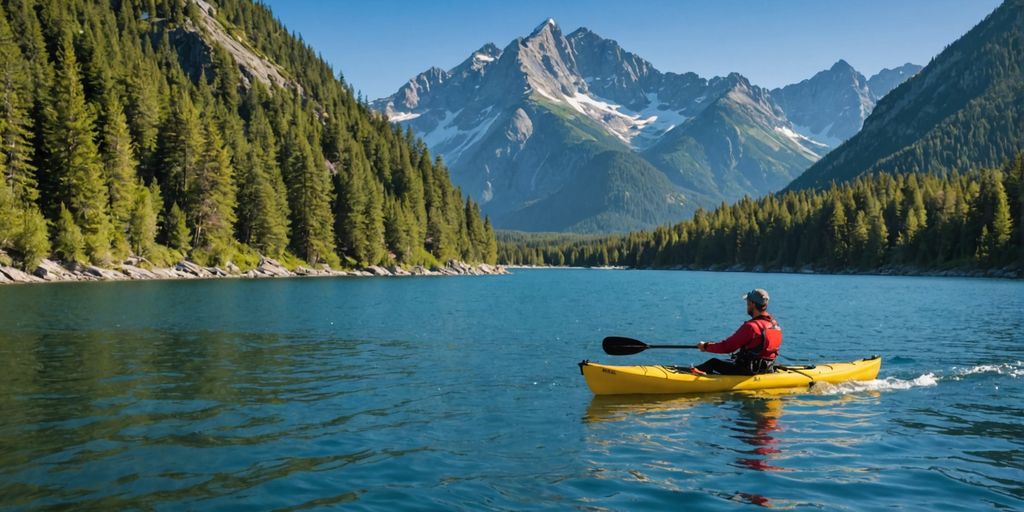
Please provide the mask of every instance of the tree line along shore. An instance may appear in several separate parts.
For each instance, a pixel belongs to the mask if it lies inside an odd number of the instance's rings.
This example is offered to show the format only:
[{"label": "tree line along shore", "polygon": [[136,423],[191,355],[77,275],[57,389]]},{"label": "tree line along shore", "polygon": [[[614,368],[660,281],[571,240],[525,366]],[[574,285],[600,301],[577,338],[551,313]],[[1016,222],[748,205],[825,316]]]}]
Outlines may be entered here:
[{"label": "tree line along shore", "polygon": [[1024,164],[1020,155],[1000,169],[938,176],[927,174],[876,174],[821,190],[784,191],[756,200],[750,198],[709,211],[698,211],[692,219],[671,226],[619,235],[583,235],[500,233],[499,262],[506,265],[540,265],[592,267],[671,268],[805,272],[1020,276],[1024,261]]}]

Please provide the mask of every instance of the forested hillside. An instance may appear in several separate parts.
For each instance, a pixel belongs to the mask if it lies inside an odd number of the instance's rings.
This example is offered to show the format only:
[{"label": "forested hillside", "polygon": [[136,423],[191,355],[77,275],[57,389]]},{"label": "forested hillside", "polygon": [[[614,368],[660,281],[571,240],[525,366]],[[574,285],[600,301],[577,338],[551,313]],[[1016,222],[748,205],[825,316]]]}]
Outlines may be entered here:
[{"label": "forested hillside", "polygon": [[489,220],[451,184],[445,164],[431,156],[424,144],[360,103],[349,86],[300,39],[288,33],[264,6],[245,0],[224,0],[213,3],[185,0],[0,0],[0,164],[5,186],[0,187],[0,255],[30,271],[44,257],[110,266],[133,254],[159,266],[187,257],[202,264],[254,265],[261,254],[294,262],[351,266],[395,263],[432,265],[452,259],[479,262],[496,259],[496,244]]},{"label": "forested hillside", "polygon": [[905,82],[879,101],[858,134],[820,160],[789,185],[790,189],[827,188],[832,181],[847,181],[859,176],[878,172],[897,173],[927,172],[932,173],[965,172],[969,170],[1000,166],[1024,148],[1024,0],[1005,0],[999,7],[961,38],[949,45],[913,78]]},{"label": "forested hillside", "polygon": [[693,219],[668,227],[603,238],[554,238],[550,235],[535,237],[524,234],[504,234],[498,255],[501,263],[588,266],[672,267],[798,269],[806,265],[825,270],[873,270],[888,266],[908,266],[918,268],[993,268],[1024,263],[1024,162],[1019,155],[1002,169],[959,175],[910,174],[865,176],[826,190],[811,189],[773,194],[757,201],[749,199],[708,212],[699,210]]}]

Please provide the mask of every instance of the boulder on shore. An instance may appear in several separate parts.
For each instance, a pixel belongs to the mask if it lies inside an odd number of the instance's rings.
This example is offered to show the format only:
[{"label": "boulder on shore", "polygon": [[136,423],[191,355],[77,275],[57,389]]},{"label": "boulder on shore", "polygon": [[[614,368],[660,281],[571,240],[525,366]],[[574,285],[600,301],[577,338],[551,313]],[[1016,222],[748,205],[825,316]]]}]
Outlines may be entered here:
[{"label": "boulder on shore", "polygon": [[57,262],[49,259],[43,259],[33,273],[36,276],[46,281],[54,282],[61,281],[74,281],[79,278],[72,272]]},{"label": "boulder on shore", "polygon": [[408,276],[413,275],[408,271],[397,265],[393,265],[387,269],[391,275],[398,276]]},{"label": "boulder on shore", "polygon": [[160,277],[155,273],[143,268],[129,264],[124,264],[121,266],[121,270],[129,279],[136,280],[144,280],[159,279]]},{"label": "boulder on shore", "polygon": [[386,269],[382,267],[373,265],[375,266],[367,266],[364,270],[368,272],[374,276],[390,276],[393,274]]},{"label": "boulder on shore", "polygon": [[278,262],[270,258],[263,257],[260,261],[256,270],[263,275],[275,277],[289,277],[295,275]]},{"label": "boulder on shore", "polygon": [[85,265],[83,271],[84,272],[102,280],[123,280],[127,278],[123,273],[92,265]]},{"label": "boulder on shore", "polygon": [[14,267],[0,266],[0,274],[8,280],[15,283],[30,283],[43,281],[39,277],[29,274]]},{"label": "boulder on shore", "polygon": [[181,260],[175,267],[175,271],[200,278],[207,278],[212,277],[215,275],[205,268],[193,262],[185,260]]}]

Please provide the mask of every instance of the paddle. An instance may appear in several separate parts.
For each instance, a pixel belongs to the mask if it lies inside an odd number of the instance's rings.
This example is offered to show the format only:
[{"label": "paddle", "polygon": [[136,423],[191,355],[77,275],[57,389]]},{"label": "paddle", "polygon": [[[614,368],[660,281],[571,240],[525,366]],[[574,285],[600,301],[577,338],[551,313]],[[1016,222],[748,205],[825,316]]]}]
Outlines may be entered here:
[{"label": "paddle", "polygon": [[689,349],[697,349],[698,345],[649,345],[639,340],[625,337],[611,336],[603,339],[603,348],[606,353],[610,355],[630,355],[639,353],[650,348]]}]

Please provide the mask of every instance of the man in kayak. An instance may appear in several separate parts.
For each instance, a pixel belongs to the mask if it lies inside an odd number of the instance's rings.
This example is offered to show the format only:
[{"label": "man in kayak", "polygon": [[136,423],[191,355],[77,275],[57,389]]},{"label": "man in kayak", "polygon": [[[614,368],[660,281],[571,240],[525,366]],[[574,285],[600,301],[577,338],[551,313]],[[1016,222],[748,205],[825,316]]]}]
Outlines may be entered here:
[{"label": "man in kayak", "polygon": [[720,354],[732,353],[732,358],[728,361],[713,358],[691,369],[692,373],[699,375],[715,374],[728,375],[752,375],[773,372],[775,360],[782,342],[782,331],[777,322],[767,310],[769,298],[768,292],[763,289],[756,289],[741,297],[746,300],[747,314],[752,318],[742,324],[736,332],[726,339],[716,343],[701,341],[698,345],[699,351]]}]

